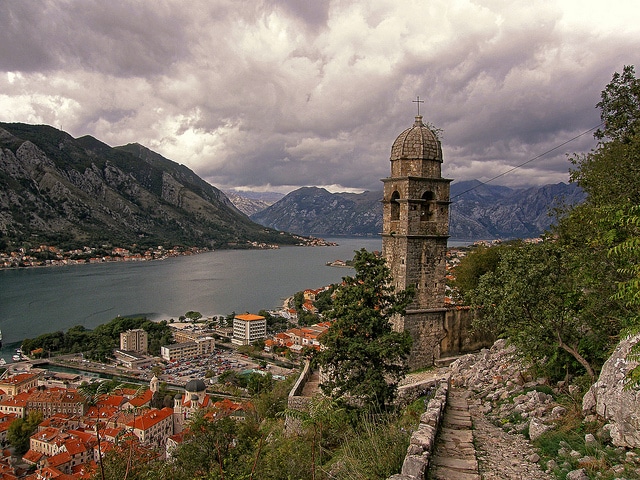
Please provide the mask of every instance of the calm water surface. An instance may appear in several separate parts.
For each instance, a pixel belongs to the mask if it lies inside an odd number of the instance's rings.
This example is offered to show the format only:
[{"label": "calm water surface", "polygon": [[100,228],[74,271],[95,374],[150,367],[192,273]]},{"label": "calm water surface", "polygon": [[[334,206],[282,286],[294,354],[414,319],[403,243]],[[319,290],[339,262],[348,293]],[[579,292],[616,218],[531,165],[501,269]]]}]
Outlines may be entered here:
[{"label": "calm water surface", "polygon": [[338,259],[347,260],[353,258],[354,251],[364,247],[369,251],[381,250],[381,238],[341,238],[329,239],[339,243],[338,247],[285,247],[275,250],[226,250],[156,261],[129,263],[112,263],[43,268],[0,270],[0,326],[4,339],[4,355],[24,339],[78,325],[93,328],[120,315],[144,314],[153,319],[176,319],[190,310],[198,311],[205,315],[226,315],[236,311],[256,313],[261,309],[271,309],[281,306],[284,299],[303,289],[320,287],[340,281],[344,276],[353,274],[353,270],[326,266],[326,262]]},{"label": "calm water surface", "polygon": [[190,310],[199,311],[205,315],[250,312],[278,307],[286,297],[306,288],[316,288],[339,281],[343,276],[352,274],[353,270],[325,266],[326,262],[338,259],[351,259],[356,249],[381,250],[381,239],[332,239],[340,244],[336,247],[285,247],[275,250],[226,250],[150,262],[94,264],[59,267],[4,270],[0,271],[0,325],[6,345],[49,332],[67,329],[77,324],[91,329],[120,315],[145,314],[154,319],[176,318]]}]

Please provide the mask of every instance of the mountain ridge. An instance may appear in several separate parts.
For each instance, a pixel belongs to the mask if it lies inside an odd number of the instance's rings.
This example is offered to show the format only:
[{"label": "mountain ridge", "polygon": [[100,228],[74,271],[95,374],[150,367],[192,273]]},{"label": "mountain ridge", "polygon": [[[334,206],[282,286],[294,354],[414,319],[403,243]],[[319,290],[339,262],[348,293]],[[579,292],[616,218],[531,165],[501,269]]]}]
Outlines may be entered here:
[{"label": "mountain ridge", "polygon": [[260,226],[240,212],[220,190],[206,182],[185,166],[172,161],[138,144],[111,147],[90,135],[76,138],[51,126],[16,123],[0,123],[0,250],[46,243],[78,247],[89,244],[97,245],[192,246],[211,248],[242,248],[257,243],[295,244],[301,239]]},{"label": "mountain ridge", "polygon": [[[577,185],[563,183],[518,189],[502,186],[485,184],[477,180],[453,182],[451,186],[450,225],[450,237],[460,239],[521,238],[538,237],[554,222],[550,212],[564,201],[569,205],[584,201],[585,195]],[[316,187],[303,187],[292,192],[276,203],[257,213],[250,215],[251,219],[263,225],[299,234],[322,236],[360,235],[369,236],[379,235],[382,230],[382,191],[360,193],[331,193],[324,189]]]}]

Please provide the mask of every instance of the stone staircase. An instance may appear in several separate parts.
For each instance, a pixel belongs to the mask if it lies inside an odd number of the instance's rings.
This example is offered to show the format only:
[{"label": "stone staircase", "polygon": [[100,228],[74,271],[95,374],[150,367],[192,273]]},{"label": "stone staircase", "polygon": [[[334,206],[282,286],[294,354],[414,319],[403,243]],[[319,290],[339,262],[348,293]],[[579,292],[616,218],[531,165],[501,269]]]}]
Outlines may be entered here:
[{"label": "stone staircase", "polygon": [[479,473],[473,438],[472,422],[469,410],[467,397],[468,393],[464,390],[450,388],[442,422],[438,434],[433,455],[430,461],[426,478],[430,480],[481,480]]}]

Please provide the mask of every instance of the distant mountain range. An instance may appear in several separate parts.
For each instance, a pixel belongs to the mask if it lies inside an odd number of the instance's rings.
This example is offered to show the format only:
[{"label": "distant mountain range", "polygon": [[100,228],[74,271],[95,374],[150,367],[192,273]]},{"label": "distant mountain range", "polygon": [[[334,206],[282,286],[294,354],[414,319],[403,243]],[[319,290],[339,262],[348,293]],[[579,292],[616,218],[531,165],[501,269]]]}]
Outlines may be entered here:
[{"label": "distant mountain range", "polygon": [[[456,239],[526,238],[539,236],[553,223],[553,217],[549,215],[553,208],[563,204],[570,205],[582,202],[586,196],[577,185],[561,183],[523,189],[514,189],[507,187],[490,185],[475,180],[451,183],[450,236]],[[382,191],[358,194],[346,193],[331,193],[322,188],[304,187],[290,193],[272,205],[251,215],[251,219],[265,226],[303,235],[326,236],[371,236],[380,234],[382,230]]]},{"label": "distant mountain range", "polygon": [[284,194],[272,192],[257,192],[245,191],[241,192],[231,191],[224,191],[225,194],[238,210],[249,216],[261,211],[283,198]]},{"label": "distant mountain range", "polygon": [[[177,245],[217,248],[241,248],[260,243],[290,244],[299,242],[300,238],[289,234],[321,236],[376,236],[382,231],[382,191],[360,193],[332,193],[318,187],[303,187],[284,196],[272,193],[228,192],[229,197],[203,180],[190,170],[136,143],[113,148],[90,136],[77,138],[50,126],[0,122],[0,251],[43,244],[72,248],[103,245],[152,247]],[[462,239],[535,237],[539,235],[553,223],[549,211],[562,202],[574,204],[584,200],[584,193],[575,185],[562,183],[524,189],[514,189],[471,182],[453,182],[451,188],[450,237]]]},{"label": "distant mountain range", "polygon": [[238,210],[220,190],[207,183],[186,167],[169,160],[136,143],[113,148],[90,136],[75,138],[64,132],[49,126],[14,123],[0,123],[0,250],[11,250],[16,247],[46,244],[72,248],[110,244],[114,246],[171,246],[178,245],[214,248],[243,247],[256,243],[298,243],[299,239],[256,224]]}]

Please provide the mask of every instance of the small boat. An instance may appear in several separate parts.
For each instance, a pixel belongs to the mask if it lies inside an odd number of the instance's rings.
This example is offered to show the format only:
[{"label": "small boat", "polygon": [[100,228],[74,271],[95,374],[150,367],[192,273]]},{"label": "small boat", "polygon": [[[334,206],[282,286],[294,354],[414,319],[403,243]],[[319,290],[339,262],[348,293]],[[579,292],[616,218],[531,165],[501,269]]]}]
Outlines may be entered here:
[{"label": "small boat", "polygon": [[12,358],[13,361],[17,362],[22,360],[22,355],[21,355],[17,353],[13,355]]},{"label": "small boat", "polygon": [[2,366],[6,365],[7,362],[6,361],[4,358],[0,358],[0,366]]}]

